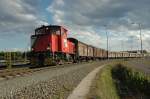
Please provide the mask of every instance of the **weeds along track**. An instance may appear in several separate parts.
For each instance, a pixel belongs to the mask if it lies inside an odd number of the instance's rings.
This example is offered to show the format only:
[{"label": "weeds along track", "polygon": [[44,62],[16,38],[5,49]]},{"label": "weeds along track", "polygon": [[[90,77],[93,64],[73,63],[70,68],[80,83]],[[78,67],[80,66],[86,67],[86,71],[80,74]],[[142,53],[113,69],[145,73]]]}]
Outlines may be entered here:
[{"label": "weeds along track", "polygon": [[13,78],[23,76],[30,75],[35,72],[41,71],[47,69],[45,68],[38,68],[34,69],[26,68],[19,68],[15,69],[8,69],[0,70],[0,81],[4,80],[8,80]]}]

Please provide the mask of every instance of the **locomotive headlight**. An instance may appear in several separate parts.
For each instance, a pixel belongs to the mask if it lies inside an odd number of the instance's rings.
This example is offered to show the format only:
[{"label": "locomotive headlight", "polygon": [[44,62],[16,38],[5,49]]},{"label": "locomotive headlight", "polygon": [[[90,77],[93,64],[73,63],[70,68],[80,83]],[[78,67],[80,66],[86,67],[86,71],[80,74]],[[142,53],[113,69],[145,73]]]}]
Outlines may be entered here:
[{"label": "locomotive headlight", "polygon": [[47,50],[50,50],[50,47],[48,45]]},{"label": "locomotive headlight", "polygon": [[50,50],[50,44],[48,44],[47,49],[48,50]]},{"label": "locomotive headlight", "polygon": [[35,48],[31,48],[31,51],[35,50],[33,49]]}]

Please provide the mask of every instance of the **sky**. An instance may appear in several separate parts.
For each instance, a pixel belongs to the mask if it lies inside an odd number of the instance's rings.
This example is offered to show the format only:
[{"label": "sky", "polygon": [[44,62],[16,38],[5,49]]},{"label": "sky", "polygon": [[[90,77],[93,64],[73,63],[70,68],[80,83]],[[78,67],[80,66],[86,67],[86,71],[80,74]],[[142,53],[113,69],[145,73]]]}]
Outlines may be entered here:
[{"label": "sky", "polygon": [[149,23],[150,17],[150,0],[0,0],[0,51],[13,50],[19,50],[23,51],[25,50],[29,50],[30,46],[30,36],[34,33],[34,29],[42,25],[47,25],[52,24],[57,25],[61,25],[67,28],[69,32],[68,33],[68,37],[73,37],[83,42],[97,47],[106,49],[107,40],[106,39],[106,31],[108,34],[109,38],[109,50],[113,51],[130,50],[140,50],[140,29],[139,24],[141,24],[141,29],[143,44],[143,49],[150,51],[150,21]]}]

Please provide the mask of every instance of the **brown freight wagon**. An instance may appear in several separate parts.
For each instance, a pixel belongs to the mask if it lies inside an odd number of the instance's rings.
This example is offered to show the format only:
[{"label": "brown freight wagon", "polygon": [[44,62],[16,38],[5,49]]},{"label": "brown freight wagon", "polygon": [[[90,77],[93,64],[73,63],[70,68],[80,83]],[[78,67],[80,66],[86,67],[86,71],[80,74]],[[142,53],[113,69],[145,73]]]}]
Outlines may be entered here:
[{"label": "brown freight wagon", "polygon": [[129,57],[129,53],[127,52],[119,52],[122,53],[122,58],[126,58]]},{"label": "brown freight wagon", "polygon": [[108,57],[111,58],[112,58],[112,52],[108,52]]},{"label": "brown freight wagon", "polygon": [[94,47],[94,57],[98,59],[102,59],[103,57],[103,49]]},{"label": "brown freight wagon", "polygon": [[116,56],[116,52],[109,52],[109,58],[114,59]]},{"label": "brown freight wagon", "polygon": [[118,52],[119,56],[119,58],[123,58],[123,56],[122,52]]},{"label": "brown freight wagon", "polygon": [[136,53],[130,53],[130,57],[133,58],[137,57],[136,56]]},{"label": "brown freight wagon", "polygon": [[102,49],[102,56],[105,60],[107,57],[107,50]]},{"label": "brown freight wagon", "polygon": [[127,52],[125,52],[125,58],[128,58],[129,57],[129,53]]},{"label": "brown freight wagon", "polygon": [[129,57],[132,58],[133,57],[132,53],[129,53]]},{"label": "brown freight wagon", "polygon": [[[72,41],[75,45],[75,54],[76,52],[75,56],[75,60],[79,60],[77,61],[82,60],[86,60],[88,56],[88,45],[82,42],[81,42],[74,38],[68,38],[68,40]],[[91,48],[89,48],[89,53],[91,50]]]},{"label": "brown freight wagon", "polygon": [[122,52],[116,52],[116,58],[122,58],[123,57]]},{"label": "brown freight wagon", "polygon": [[77,44],[78,48],[78,50],[77,48],[78,53],[79,56],[83,56],[87,57],[88,55],[88,45],[86,45],[86,44],[79,41],[78,42],[78,46]]},{"label": "brown freight wagon", "polygon": [[94,57],[94,47],[90,45],[88,45],[88,48],[87,53],[88,59],[93,59]]},{"label": "brown freight wagon", "polygon": [[97,58],[99,57],[98,50],[98,48],[94,47],[94,57]]}]

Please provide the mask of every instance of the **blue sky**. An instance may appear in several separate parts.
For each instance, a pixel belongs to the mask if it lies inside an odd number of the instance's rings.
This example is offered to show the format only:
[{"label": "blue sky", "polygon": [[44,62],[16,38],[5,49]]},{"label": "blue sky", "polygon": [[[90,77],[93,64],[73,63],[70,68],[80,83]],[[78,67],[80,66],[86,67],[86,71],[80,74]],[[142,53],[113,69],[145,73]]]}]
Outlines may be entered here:
[{"label": "blue sky", "polygon": [[[30,46],[30,36],[34,33],[34,29],[44,24],[46,25],[51,24],[56,24],[65,26],[69,31],[69,36],[77,38],[81,41],[97,47],[106,48],[106,29],[109,34],[109,49],[115,51],[123,50],[135,50],[140,49],[139,30],[138,23],[142,24],[142,31],[143,45],[144,49],[150,50],[149,43],[150,45],[150,22],[149,24],[150,16],[150,1],[148,0],[90,0],[1,0],[0,3],[0,51],[5,50],[27,50]],[[135,24],[130,24],[134,22]]]},{"label": "blue sky", "polygon": [[[16,27],[11,29],[11,28],[9,30],[9,27],[4,29],[5,30],[1,30],[0,37],[0,51],[7,50],[27,50],[30,46],[30,35],[34,33],[35,26],[36,27],[37,27],[43,24],[37,25],[36,24],[34,25],[32,24],[31,28],[28,28],[31,30],[27,31],[29,30],[23,30],[24,26],[20,27],[23,29],[21,31],[17,31],[17,30],[19,27],[17,29],[17,25]],[[44,0],[44,3],[43,0],[37,0],[37,6],[36,4],[34,8],[38,11],[34,11],[33,11],[35,15],[36,16],[37,14],[39,18],[38,19],[44,22],[49,23],[53,23],[52,21],[52,17],[50,13],[49,14],[47,10],[45,9],[51,4],[52,0]],[[26,3],[26,0],[24,0],[22,3],[21,0],[17,0],[15,1],[10,1],[11,3],[12,2],[17,5],[17,4],[21,6],[25,4],[23,3]],[[2,6],[7,6],[7,5],[6,3],[3,3],[4,0],[3,0],[1,1],[3,5],[1,6],[4,10],[6,8]],[[8,6],[12,7],[11,9],[7,9],[9,10],[13,10],[13,9],[13,4],[10,3],[10,6],[9,3],[8,5]],[[30,1],[28,0],[29,2],[28,1],[27,5],[30,5],[29,8],[30,6],[32,7],[32,5],[31,5],[30,4]],[[24,24],[23,22],[19,22],[18,24]],[[29,22],[26,24],[30,26],[30,22]],[[10,16],[10,23],[11,21],[11,14]],[[18,8],[16,7],[18,6],[14,6],[15,8],[14,9]],[[2,15],[3,16],[2,14],[0,18],[2,19]],[[26,10],[26,8],[22,9],[25,10]],[[13,26],[10,25],[10,27],[13,27]],[[26,26],[25,29],[28,29]],[[7,1],[8,1],[8,4],[9,0],[5,0]],[[5,31],[4,32],[4,33],[1,32]],[[4,15],[6,14],[5,12]],[[15,21],[14,24],[15,26]],[[26,33],[29,32],[31,33]],[[14,12],[13,14],[15,14]],[[33,5],[34,7],[34,4]],[[36,15],[35,13],[36,12]],[[13,18],[12,19],[13,21]],[[5,24],[5,21],[4,22]]]}]

